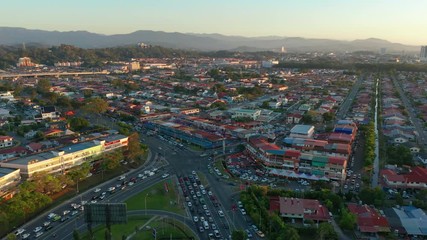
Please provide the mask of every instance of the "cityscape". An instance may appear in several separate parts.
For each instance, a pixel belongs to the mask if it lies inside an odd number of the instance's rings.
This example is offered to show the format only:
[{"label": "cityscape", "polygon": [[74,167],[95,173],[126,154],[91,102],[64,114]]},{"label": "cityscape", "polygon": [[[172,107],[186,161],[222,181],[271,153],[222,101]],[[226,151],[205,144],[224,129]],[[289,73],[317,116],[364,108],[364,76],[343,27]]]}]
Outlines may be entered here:
[{"label": "cityscape", "polygon": [[[408,38],[406,26],[396,25],[402,36],[397,36],[387,27],[395,22],[378,21],[378,25],[350,35],[342,29],[357,29],[361,26],[345,25],[358,15],[352,12],[341,24],[333,17],[351,6],[357,11],[368,6],[386,20],[401,8],[417,12],[425,3],[417,0],[412,7],[399,0],[386,7],[376,1],[340,4],[334,0],[326,1],[333,21],[321,18],[318,25],[309,27],[315,20],[295,20],[295,26],[279,29],[273,24],[298,17],[294,13],[284,16],[273,5],[247,3],[248,13],[266,10],[258,17],[263,27],[253,23],[249,30],[238,22],[246,16],[238,3],[200,4],[189,0],[182,3],[187,10],[172,2],[170,6],[188,15],[176,18],[175,26],[167,16],[154,16],[162,11],[172,14],[172,9],[164,10],[164,1],[147,5],[124,6],[130,16],[118,14],[112,19],[82,10],[78,28],[70,27],[67,17],[75,8],[70,5],[67,9],[40,1],[41,13],[56,9],[65,17],[46,25],[45,19],[55,19],[44,15],[33,22],[26,20],[31,14],[13,22],[4,14],[4,26],[0,26],[0,238],[5,240],[36,239],[110,240],[189,239],[200,240],[297,239],[427,239],[427,35]],[[208,19],[190,20],[200,16],[198,11],[208,7],[223,11],[224,17],[234,14],[229,26],[218,27],[224,20],[213,23]],[[316,15],[321,7],[317,2],[295,3],[274,3],[282,7],[289,6]],[[97,16],[112,28],[108,30],[89,19]],[[115,4],[106,1],[105,13],[116,13]],[[422,15],[404,21],[416,25],[426,19]],[[2,3],[11,12],[21,6],[17,3]],[[146,16],[137,12],[137,6],[153,10]],[[335,29],[334,34],[326,35],[328,26]],[[266,21],[269,12],[275,22]],[[96,9],[92,2],[87,9]],[[305,34],[298,27],[307,28]]]}]

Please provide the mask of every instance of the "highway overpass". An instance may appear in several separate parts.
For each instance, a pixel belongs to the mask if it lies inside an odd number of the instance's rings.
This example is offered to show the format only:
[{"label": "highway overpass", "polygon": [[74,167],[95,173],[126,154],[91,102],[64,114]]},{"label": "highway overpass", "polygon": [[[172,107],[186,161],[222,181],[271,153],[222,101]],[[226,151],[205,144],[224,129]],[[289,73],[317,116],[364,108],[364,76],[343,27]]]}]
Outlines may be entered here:
[{"label": "highway overpass", "polygon": [[41,77],[55,77],[68,76],[72,76],[91,75],[107,75],[110,73],[107,71],[102,71],[100,72],[43,72],[23,73],[12,73],[0,74],[0,80],[7,79],[11,79],[23,77],[32,77],[36,78]]}]

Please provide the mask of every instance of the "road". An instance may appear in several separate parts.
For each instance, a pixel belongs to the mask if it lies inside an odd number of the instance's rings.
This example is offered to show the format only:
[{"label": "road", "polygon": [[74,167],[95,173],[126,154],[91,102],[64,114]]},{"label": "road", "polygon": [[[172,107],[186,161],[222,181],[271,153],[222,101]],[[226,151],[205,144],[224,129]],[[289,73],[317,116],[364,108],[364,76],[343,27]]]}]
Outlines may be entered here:
[{"label": "road", "polygon": [[[162,180],[161,173],[159,173],[143,181],[136,182],[133,186],[125,188],[124,190],[117,190],[114,194],[107,193],[106,198],[102,201],[98,200],[98,202],[114,203],[123,201],[135,195]],[[94,193],[94,188],[83,193],[50,210],[49,213],[53,212],[63,216],[63,212],[67,210],[71,210],[71,204],[76,203],[80,204],[83,201],[91,201],[93,196],[98,195],[103,192],[107,192],[107,189],[111,186],[115,186],[120,183],[116,178],[108,181],[96,187],[102,189],[98,193]],[[74,216],[68,213],[69,220],[54,222],[50,223],[54,226],[48,233],[50,234],[42,235],[41,239],[50,239],[51,234],[56,234],[58,239],[66,239],[70,229],[73,229],[78,226],[79,220],[81,213],[79,213]],[[26,232],[30,232],[38,226],[43,226],[43,223],[47,221],[48,211],[21,227],[28,230]],[[136,176],[144,170],[140,170],[127,173],[128,179],[132,176]],[[154,167],[155,162],[146,167],[150,169]]]},{"label": "road", "polygon": [[409,115],[409,119],[412,124],[413,124],[415,128],[418,133],[418,141],[420,148],[424,149],[427,144],[427,138],[425,134],[423,125],[421,123],[415,114],[414,108],[413,107],[411,103],[406,96],[403,90],[401,83],[397,81],[395,77],[391,77],[392,80],[396,90],[397,90],[403,103],[403,104]]},{"label": "road", "polygon": [[[205,187],[213,192],[220,204],[219,208],[215,207],[210,199],[206,197],[207,205],[218,228],[221,233],[222,237],[226,237],[231,234],[233,229],[249,229],[251,224],[247,216],[243,216],[239,211],[232,211],[232,206],[237,204],[236,190],[225,181],[223,181],[216,176],[210,173],[207,166],[210,162],[208,156],[204,157],[200,157],[201,153],[193,151],[171,144],[167,141],[163,141],[156,137],[146,137],[145,143],[152,147],[154,149],[160,145],[162,153],[170,164],[166,167],[167,171],[175,173],[179,176],[185,177],[191,175],[193,170],[197,171],[198,175],[203,175],[209,184]],[[223,219],[217,215],[218,210],[222,210],[225,216]],[[193,215],[200,216],[204,214],[197,213]],[[255,237],[251,239],[258,239],[256,235],[252,232]],[[206,236],[206,232],[200,236]]]},{"label": "road", "polygon": [[336,115],[336,119],[343,119],[346,115],[353,102],[354,99],[359,90],[364,78],[362,77],[364,76],[359,76],[358,80],[356,81],[352,87],[352,88],[344,101],[341,105]]},{"label": "road", "polygon": [[[144,137],[145,143],[149,145],[153,156],[161,156],[167,160],[169,165],[164,166],[162,171],[183,176],[191,174],[191,170],[195,170],[207,180],[206,188],[213,192],[219,202],[219,206],[215,207],[213,203],[209,198],[205,198],[219,231],[223,237],[228,237],[233,229],[249,229],[249,224],[246,218],[239,212],[230,211],[237,200],[233,200],[235,192],[232,187],[225,182],[218,181],[216,176],[209,173],[207,166],[209,162],[207,157],[200,157],[200,153],[176,146],[163,141],[155,137]],[[52,212],[56,213],[62,217],[64,211],[71,210],[71,204],[86,201],[90,202],[94,196],[107,191],[108,187],[115,186],[119,183],[116,179],[112,179],[95,187],[102,189],[98,193],[94,193],[94,188],[83,193],[69,200],[34,219],[20,227],[27,230],[27,232],[34,236],[33,229],[39,226],[43,226],[43,223],[47,221],[47,215]],[[64,216],[70,218],[63,222],[59,221],[50,223],[54,227],[38,238],[40,239],[51,239],[55,233],[57,239],[72,239],[72,229],[78,229],[83,231],[87,228],[80,212],[71,217],[71,212]],[[111,203],[122,202],[162,180],[160,172],[156,175],[145,180],[136,182],[133,186],[129,186],[123,190],[116,191],[116,193],[112,194],[107,193],[105,199],[101,201]],[[189,217],[179,216],[174,216],[175,219],[182,220],[185,224],[190,225],[192,230],[197,232],[202,239],[206,239],[207,233],[199,233],[198,228]],[[145,169],[152,169],[165,161],[150,161],[148,165],[143,169],[139,169],[127,174],[127,180],[131,177],[136,176]],[[219,217],[218,210],[222,210],[226,216]],[[138,214],[138,212],[133,212],[129,214]],[[157,212],[149,210],[152,214]]]}]

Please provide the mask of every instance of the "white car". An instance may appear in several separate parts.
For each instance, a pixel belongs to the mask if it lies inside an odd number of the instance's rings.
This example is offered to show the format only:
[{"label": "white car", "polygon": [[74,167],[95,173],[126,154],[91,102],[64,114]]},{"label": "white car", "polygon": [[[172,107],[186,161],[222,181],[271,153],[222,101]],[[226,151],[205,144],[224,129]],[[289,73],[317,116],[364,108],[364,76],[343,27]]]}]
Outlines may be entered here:
[{"label": "white car", "polygon": [[28,233],[26,233],[22,235],[22,239],[26,239],[29,238],[30,234]]},{"label": "white car", "polygon": [[218,213],[220,217],[224,217],[224,214],[222,210],[219,210]]},{"label": "white car", "polygon": [[32,231],[36,233],[40,231],[41,229],[42,231],[42,227],[39,226],[37,227]]},{"label": "white car", "polygon": [[20,229],[19,229],[15,231],[15,235],[18,236],[25,232],[26,230],[22,228]]},{"label": "white car", "polygon": [[188,207],[192,207],[192,203],[190,202],[188,202]]},{"label": "white car", "polygon": [[40,231],[42,232],[37,232],[35,236],[37,238],[44,234],[44,232]]},{"label": "white car", "polygon": [[139,175],[138,173],[138,178],[143,178],[144,174],[140,173]]},{"label": "white car", "polygon": [[162,175],[162,178],[166,178],[170,175],[167,173],[166,173]]},{"label": "white car", "polygon": [[101,190],[101,188],[97,188],[93,191],[96,193],[100,192]]},{"label": "white car", "polygon": [[198,220],[199,220],[197,216],[194,216],[193,218],[194,222],[198,222]]},{"label": "white car", "polygon": [[196,171],[193,170],[192,173],[194,175],[196,175]]}]

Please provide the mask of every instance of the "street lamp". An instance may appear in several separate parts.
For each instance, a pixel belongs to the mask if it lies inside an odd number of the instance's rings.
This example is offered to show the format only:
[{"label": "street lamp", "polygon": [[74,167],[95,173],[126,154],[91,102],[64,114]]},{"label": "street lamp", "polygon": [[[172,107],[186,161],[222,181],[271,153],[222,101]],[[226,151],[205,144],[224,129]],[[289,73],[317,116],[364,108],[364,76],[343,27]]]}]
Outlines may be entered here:
[{"label": "street lamp", "polygon": [[146,201],[147,196],[148,198],[149,193],[147,193],[144,199],[145,203],[145,215],[147,215],[147,210]]}]

